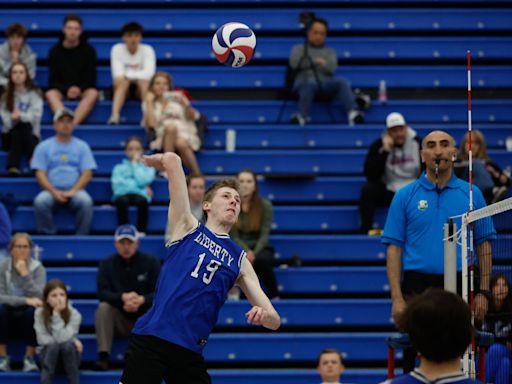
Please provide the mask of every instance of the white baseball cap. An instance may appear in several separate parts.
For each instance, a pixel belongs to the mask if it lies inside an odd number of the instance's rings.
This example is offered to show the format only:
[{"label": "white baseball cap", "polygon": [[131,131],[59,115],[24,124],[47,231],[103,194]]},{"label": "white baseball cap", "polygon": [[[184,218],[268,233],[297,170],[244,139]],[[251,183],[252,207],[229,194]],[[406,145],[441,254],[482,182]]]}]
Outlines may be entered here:
[{"label": "white baseball cap", "polygon": [[407,124],[402,114],[401,114],[397,112],[393,112],[388,115],[386,119],[386,125],[387,129],[389,129],[398,126],[406,126]]}]

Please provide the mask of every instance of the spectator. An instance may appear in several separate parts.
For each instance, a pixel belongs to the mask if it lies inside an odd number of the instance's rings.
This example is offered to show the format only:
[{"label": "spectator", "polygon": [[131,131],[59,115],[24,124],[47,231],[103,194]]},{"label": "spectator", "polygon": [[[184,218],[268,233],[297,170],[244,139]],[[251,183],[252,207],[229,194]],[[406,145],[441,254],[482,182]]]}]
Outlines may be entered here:
[{"label": "spectator", "polygon": [[6,341],[14,336],[20,337],[26,343],[25,355],[23,362],[23,372],[36,371],[39,369],[34,360],[34,354],[37,343],[34,328],[34,313],[36,308],[42,305],[41,299],[46,279],[46,272],[41,262],[32,258],[33,243],[29,234],[25,233],[15,233],[10,241],[9,248],[11,256],[0,263],[0,371],[10,371],[10,358],[7,354]]},{"label": "spectator", "polygon": [[323,19],[318,18],[313,20],[309,25],[307,31],[307,47],[303,44],[298,44],[293,47],[289,60],[289,66],[294,75],[293,91],[299,95],[298,112],[292,116],[291,121],[303,125],[310,120],[309,114],[314,99],[316,95],[332,96],[334,101],[341,103],[350,124],[359,124],[364,122],[364,114],[360,111],[348,80],[342,77],[334,77],[338,61],[336,51],[325,45],[328,28],[327,22]]},{"label": "spectator", "polygon": [[77,337],[78,335],[82,316],[69,302],[66,287],[61,280],[54,279],[48,282],[43,291],[43,305],[35,310],[35,321],[34,326],[39,347],[39,351],[41,366],[41,384],[52,384],[57,366],[59,361],[62,361],[65,372],[70,384],[79,384],[79,376],[80,356],[83,350],[83,345]]},{"label": "spectator", "polygon": [[272,224],[272,217],[273,215],[271,202],[261,197],[258,190],[256,176],[252,170],[243,170],[238,175],[238,181],[240,185],[241,208],[238,220],[232,229],[231,234],[233,241],[246,250],[248,259],[254,267],[256,273],[266,289],[267,296],[270,298],[278,298],[277,281],[273,270],[274,262],[274,250],[269,241],[269,235]]},{"label": "spectator", "polygon": [[86,40],[82,33],[82,19],[76,15],[67,15],[64,19],[61,39],[50,49],[48,61],[49,72],[48,89],[46,97],[53,113],[64,107],[62,99],[75,100],[80,100],[74,114],[73,124],[77,125],[83,122],[94,107],[98,96],[98,91],[96,87],[96,51]]},{"label": "spectator", "polygon": [[155,175],[155,168],[144,166],[142,159],[144,148],[142,141],[138,137],[134,136],[128,139],[125,145],[125,154],[128,157],[114,167],[111,178],[111,184],[113,192],[113,200],[117,210],[118,225],[129,223],[128,216],[128,209],[130,205],[136,206],[138,210],[138,215],[137,228],[143,232],[147,232],[148,212],[148,205],[151,201],[153,194],[150,184],[153,182]]},{"label": "spectator", "polygon": [[56,230],[53,220],[53,209],[56,204],[69,206],[76,214],[76,234],[89,234],[93,212],[93,203],[92,199],[85,189],[92,177],[93,170],[96,169],[96,163],[89,145],[84,141],[73,136],[73,112],[65,108],[56,112],[53,119],[56,135],[43,141],[36,147],[30,167],[36,172],[36,177],[43,190],[35,197],[34,204],[38,233],[55,234]]},{"label": "spectator", "polygon": [[[204,176],[200,174],[189,174],[186,178],[187,189],[190,205],[191,213],[201,224],[205,224],[205,219],[203,209],[203,203],[206,187],[206,180]],[[171,229],[170,224],[168,221],[166,232],[166,242],[171,239]]]},{"label": "spectator", "polygon": [[192,173],[201,173],[194,152],[199,150],[201,143],[198,134],[197,128],[194,121],[199,114],[195,109],[191,107],[188,99],[180,92],[170,90],[173,88],[171,76],[165,72],[157,72],[151,79],[149,86],[149,90],[144,99],[142,107],[144,115],[144,125],[150,135],[155,137],[150,143],[150,148],[154,150],[166,152],[175,152],[181,157],[183,162]]},{"label": "spectator", "polygon": [[388,115],[386,119],[386,129],[381,137],[372,143],[367,153],[364,165],[364,171],[367,181],[362,187],[359,206],[362,232],[367,233],[372,230],[375,207],[388,207],[391,202],[396,191],[417,179],[421,172],[421,160],[420,155],[421,143],[415,131],[408,126],[403,116],[395,112]]},{"label": "spectator", "polygon": [[4,204],[0,202],[0,264],[8,255],[8,246],[11,236],[12,226],[10,217],[7,210],[4,205]]},{"label": "spectator", "polygon": [[151,307],[156,283],[160,267],[160,261],[153,256],[138,251],[139,245],[139,234],[134,226],[126,224],[118,227],[115,233],[115,247],[117,252],[113,255],[100,262],[97,278],[97,292],[100,302],[99,306],[96,312],[96,319],[95,323],[99,357],[95,370],[109,370],[109,356],[115,332],[120,336],[129,336],[135,321]]},{"label": "spectator", "polygon": [[318,359],[318,363],[317,370],[319,373],[322,380],[322,384],[340,384],[340,377],[344,370],[344,366],[342,362],[342,357],[340,352],[335,349],[325,349],[320,352]]},{"label": "spectator", "polygon": [[[478,130],[472,130],[472,158],[483,162],[492,179],[492,186],[489,192],[489,198],[487,199],[488,203],[494,203],[503,199],[507,196],[510,183],[510,178],[504,173],[500,167],[489,158],[487,151],[487,145],[483,133]],[[469,160],[469,147],[468,142],[469,134],[466,133],[462,141],[460,148],[460,158],[465,161]]]},{"label": "spectator", "polygon": [[411,343],[419,351],[420,366],[411,373],[385,382],[387,384],[408,384],[439,383],[468,384],[477,382],[469,378],[460,371],[461,358],[471,342],[473,331],[471,320],[471,312],[468,306],[461,298],[454,294],[440,289],[429,289],[412,301],[406,310],[401,321],[402,327],[409,335]]},{"label": "spectator", "polygon": [[12,64],[19,63],[24,63],[27,67],[29,76],[31,80],[35,80],[36,70],[36,56],[26,42],[26,38],[28,33],[26,28],[22,25],[18,23],[11,24],[6,30],[5,33],[7,41],[0,45],[0,94],[2,93],[1,89],[7,86],[9,79],[8,75]]},{"label": "spectator", "polygon": [[489,309],[482,326],[482,330],[493,333],[495,338],[495,343],[490,346],[486,355],[486,382],[491,382],[497,384],[506,384],[510,383],[512,360],[512,294],[509,281],[505,275],[501,273],[494,275],[490,283],[491,291],[491,296],[489,302]]},{"label": "spectator", "polygon": [[23,153],[29,158],[31,158],[35,147],[39,141],[40,137],[40,127],[43,110],[43,101],[39,90],[35,86],[27,73],[27,67],[22,63],[17,63],[12,65],[9,71],[9,80],[6,91],[1,100],[0,113],[3,122],[2,139],[2,146],[5,151],[8,151],[8,157],[6,167],[8,175],[13,176],[17,176],[21,175],[20,164]]},{"label": "spectator", "polygon": [[156,58],[155,53],[152,47],[146,44],[141,44],[143,29],[141,25],[135,22],[129,22],[123,26],[121,32],[124,43],[115,44],[112,48],[111,53],[111,67],[113,82],[114,92],[111,116],[108,121],[108,124],[120,124],[120,112],[132,85],[136,86],[138,96],[142,101],[148,88],[149,81],[155,72],[156,64]]},{"label": "spectator", "polygon": [[[392,316],[396,323],[407,306],[406,300],[410,297],[421,293],[430,287],[444,287],[444,257],[443,226],[449,218],[459,216],[455,221],[460,229],[460,215],[469,210],[469,187],[467,183],[457,178],[452,171],[452,162],[457,154],[453,138],[445,131],[432,131],[423,139],[421,155],[427,171],[421,175],[419,179],[397,191],[390,206],[381,242],[387,245],[387,273],[392,297]],[[482,320],[487,310],[487,295],[489,288],[491,265],[491,247],[490,240],[496,237],[491,217],[477,221],[474,227],[475,247],[479,265],[480,281],[475,298],[475,318]],[[413,370],[416,353],[406,349],[404,353],[404,371]],[[474,210],[486,206],[479,188],[473,188]],[[460,261],[456,270],[461,271]]]}]

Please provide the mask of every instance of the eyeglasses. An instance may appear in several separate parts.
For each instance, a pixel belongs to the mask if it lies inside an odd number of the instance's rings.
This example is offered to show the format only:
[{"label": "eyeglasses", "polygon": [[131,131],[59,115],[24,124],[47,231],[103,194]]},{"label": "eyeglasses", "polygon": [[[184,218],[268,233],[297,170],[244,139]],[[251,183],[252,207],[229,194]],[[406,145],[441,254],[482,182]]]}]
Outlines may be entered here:
[{"label": "eyeglasses", "polygon": [[27,249],[30,248],[30,245],[14,245],[13,248],[23,249]]}]

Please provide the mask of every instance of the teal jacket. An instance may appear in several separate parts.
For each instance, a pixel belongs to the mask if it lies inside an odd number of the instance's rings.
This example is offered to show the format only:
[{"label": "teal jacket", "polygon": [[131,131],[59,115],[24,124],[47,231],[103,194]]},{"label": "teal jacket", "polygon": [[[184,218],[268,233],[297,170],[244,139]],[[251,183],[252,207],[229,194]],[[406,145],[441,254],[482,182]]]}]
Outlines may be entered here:
[{"label": "teal jacket", "polygon": [[128,159],[124,159],[122,163],[116,165],[113,170],[111,177],[111,185],[113,193],[113,200],[114,200],[121,196],[128,194],[137,194],[145,197],[151,203],[151,198],[146,189],[153,181],[155,177],[155,168],[148,167],[141,163],[131,163]]}]

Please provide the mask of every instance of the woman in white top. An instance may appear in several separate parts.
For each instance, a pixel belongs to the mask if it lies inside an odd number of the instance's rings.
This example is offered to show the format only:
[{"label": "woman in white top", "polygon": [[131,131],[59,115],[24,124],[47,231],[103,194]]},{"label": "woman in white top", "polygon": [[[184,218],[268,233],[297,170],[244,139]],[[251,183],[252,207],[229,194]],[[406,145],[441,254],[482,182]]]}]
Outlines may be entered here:
[{"label": "woman in white top", "polygon": [[153,137],[150,143],[150,148],[154,150],[165,152],[174,152],[178,154],[188,169],[193,173],[201,174],[194,151],[199,150],[201,143],[198,134],[197,128],[194,121],[199,114],[195,109],[191,107],[188,99],[181,92],[175,91],[171,91],[172,87],[172,80],[170,75],[165,72],[157,72],[152,78],[142,106],[144,117],[143,122],[144,126]]}]

